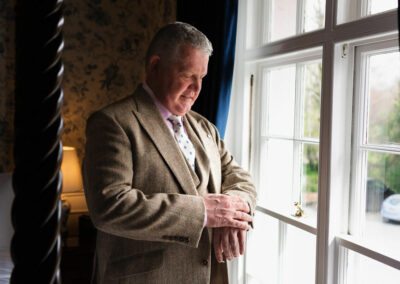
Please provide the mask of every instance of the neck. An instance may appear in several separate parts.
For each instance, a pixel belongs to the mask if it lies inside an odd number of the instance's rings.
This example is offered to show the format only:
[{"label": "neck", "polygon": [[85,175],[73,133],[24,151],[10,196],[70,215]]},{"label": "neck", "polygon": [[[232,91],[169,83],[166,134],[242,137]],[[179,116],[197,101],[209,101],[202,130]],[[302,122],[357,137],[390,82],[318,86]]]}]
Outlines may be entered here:
[{"label": "neck", "polygon": [[151,78],[147,77],[145,81],[146,83],[152,91],[154,95],[160,103],[162,103],[164,107],[167,107],[163,101],[161,94],[159,91],[157,83],[153,80]]}]

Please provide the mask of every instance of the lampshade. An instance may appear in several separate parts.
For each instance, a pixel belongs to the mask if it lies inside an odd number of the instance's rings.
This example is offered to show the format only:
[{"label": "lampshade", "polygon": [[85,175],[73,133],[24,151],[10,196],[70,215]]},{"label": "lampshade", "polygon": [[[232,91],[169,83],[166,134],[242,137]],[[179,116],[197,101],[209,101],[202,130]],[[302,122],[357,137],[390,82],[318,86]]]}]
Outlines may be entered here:
[{"label": "lampshade", "polygon": [[76,150],[74,147],[70,147],[64,146],[63,149],[63,158],[61,168],[62,173],[63,177],[63,182],[62,193],[67,193],[78,192],[82,191],[83,188],[81,171],[79,162]]}]

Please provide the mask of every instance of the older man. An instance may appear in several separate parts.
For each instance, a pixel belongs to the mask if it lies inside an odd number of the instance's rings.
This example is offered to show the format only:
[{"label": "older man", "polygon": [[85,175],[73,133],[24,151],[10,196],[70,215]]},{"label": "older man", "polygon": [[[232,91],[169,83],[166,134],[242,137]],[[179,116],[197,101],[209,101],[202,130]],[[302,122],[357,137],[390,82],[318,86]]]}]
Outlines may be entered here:
[{"label": "older man", "polygon": [[228,261],[243,254],[245,246],[245,234],[252,219],[256,195],[248,173],[238,166],[226,148],[215,127],[202,116],[190,110],[201,90],[202,80],[207,73],[208,60],[212,52],[211,44],[204,34],[188,24],[177,22],[164,27],[156,34],[149,47],[146,57],[146,80],[132,95],[97,112],[90,117],[87,124],[87,142],[83,170],[86,197],[90,215],[98,231],[96,248],[95,279],[99,283],[228,283],[223,254]]}]

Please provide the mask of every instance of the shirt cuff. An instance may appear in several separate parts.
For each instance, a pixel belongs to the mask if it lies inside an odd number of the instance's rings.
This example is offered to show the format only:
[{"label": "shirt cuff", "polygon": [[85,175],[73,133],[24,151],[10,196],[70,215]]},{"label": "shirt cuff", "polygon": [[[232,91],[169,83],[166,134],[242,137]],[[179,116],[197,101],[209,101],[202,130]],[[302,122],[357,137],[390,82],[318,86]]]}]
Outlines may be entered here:
[{"label": "shirt cuff", "polygon": [[203,228],[205,228],[207,223],[207,210],[205,206],[204,200],[203,199],[204,207],[205,207],[204,214],[204,219]]}]

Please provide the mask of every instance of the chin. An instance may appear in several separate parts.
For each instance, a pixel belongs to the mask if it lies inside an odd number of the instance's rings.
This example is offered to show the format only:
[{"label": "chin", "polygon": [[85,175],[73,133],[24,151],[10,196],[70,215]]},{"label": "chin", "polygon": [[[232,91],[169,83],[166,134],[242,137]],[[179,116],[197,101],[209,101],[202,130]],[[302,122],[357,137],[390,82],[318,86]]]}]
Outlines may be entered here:
[{"label": "chin", "polygon": [[174,114],[181,116],[185,115],[185,114],[191,110],[191,106],[188,106],[184,107],[180,107],[175,109],[175,113]]},{"label": "chin", "polygon": [[190,111],[190,108],[188,111],[176,112],[176,115],[180,116],[184,116],[186,113]]}]

